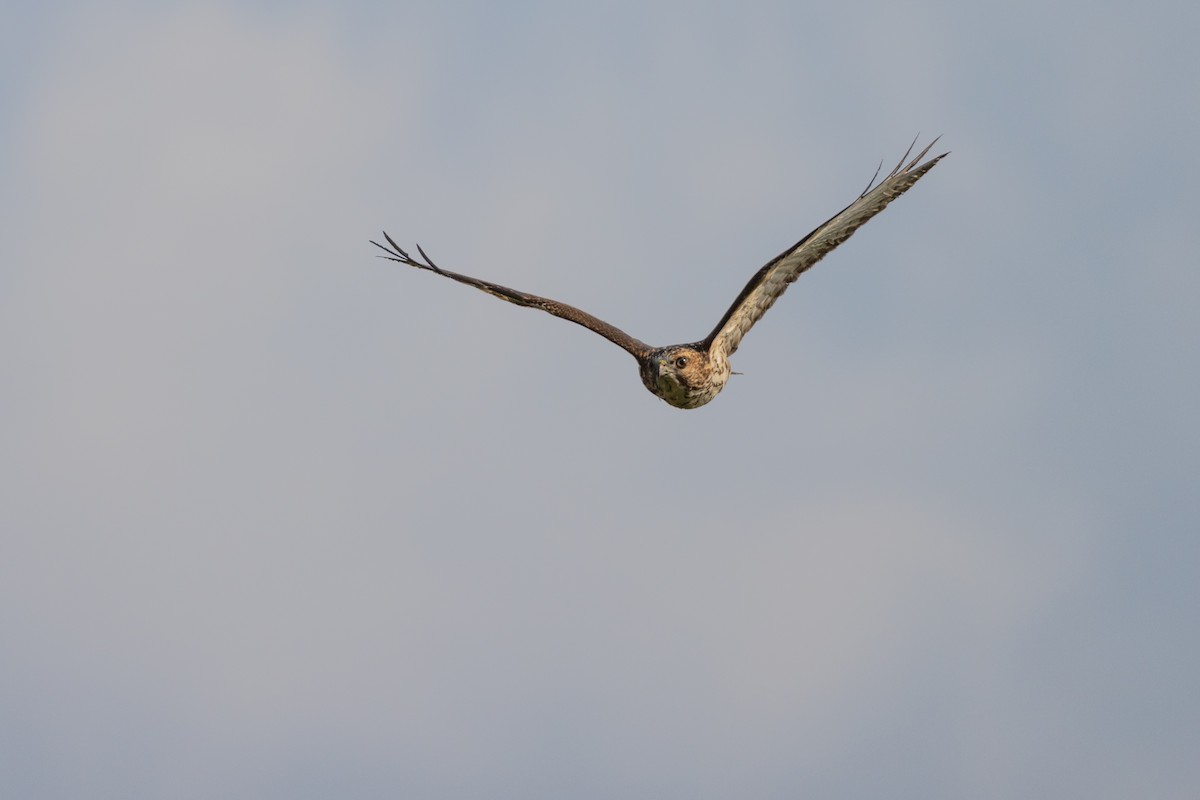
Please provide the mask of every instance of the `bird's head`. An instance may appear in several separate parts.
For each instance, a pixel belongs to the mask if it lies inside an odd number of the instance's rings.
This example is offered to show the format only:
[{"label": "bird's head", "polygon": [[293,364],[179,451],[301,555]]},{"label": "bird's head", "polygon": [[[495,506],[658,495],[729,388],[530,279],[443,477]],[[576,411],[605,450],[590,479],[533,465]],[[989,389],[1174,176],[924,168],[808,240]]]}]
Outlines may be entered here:
[{"label": "bird's head", "polygon": [[713,398],[724,384],[724,379],[717,381],[710,355],[696,345],[675,345],[654,350],[642,364],[642,379],[647,388],[670,404],[680,408],[693,408],[703,405]]}]

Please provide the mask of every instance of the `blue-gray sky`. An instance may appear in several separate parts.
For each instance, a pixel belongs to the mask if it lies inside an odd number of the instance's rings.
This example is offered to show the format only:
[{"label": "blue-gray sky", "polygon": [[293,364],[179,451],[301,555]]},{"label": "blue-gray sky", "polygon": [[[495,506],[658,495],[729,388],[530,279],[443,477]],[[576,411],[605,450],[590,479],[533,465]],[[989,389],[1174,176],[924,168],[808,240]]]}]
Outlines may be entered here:
[{"label": "blue-gray sky", "polygon": [[[1198,238],[1200,10],[1184,3],[1084,3],[416,4],[59,3],[6,9],[0,41],[0,795],[32,798],[1193,797],[1200,782],[1200,426]],[[919,131],[953,152],[921,183],[795,285],[743,342],[730,386],[707,408],[678,412],[645,392],[629,356],[588,331],[375,257],[367,241],[385,228],[403,244],[419,241],[443,265],[577,304],[656,345],[703,337],[754,270],[854,197],[882,159],[889,167]]]}]

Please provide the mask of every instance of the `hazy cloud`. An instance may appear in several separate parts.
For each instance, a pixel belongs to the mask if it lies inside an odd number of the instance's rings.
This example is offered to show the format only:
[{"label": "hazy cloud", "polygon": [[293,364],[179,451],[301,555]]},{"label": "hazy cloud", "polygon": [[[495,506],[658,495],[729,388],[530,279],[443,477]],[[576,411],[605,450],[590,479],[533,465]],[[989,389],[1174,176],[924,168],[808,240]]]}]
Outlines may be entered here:
[{"label": "hazy cloud", "polygon": [[[0,678],[0,787],[12,797],[644,796],[1187,796],[1196,784],[1196,546],[1197,398],[1194,156],[1200,118],[1178,83],[1197,60],[1181,38],[1196,12],[1147,13],[1077,6],[828,10],[738,6],[344,6],[335,11],[177,4],[168,9],[48,7],[3,35],[29,69],[4,71],[0,264]],[[755,268],[854,197],[881,158],[892,162],[920,129],[954,153],[911,193],[796,285],[746,340],[721,400],[693,414],[672,410],[643,391],[630,357],[584,330],[374,258],[367,241],[385,227],[404,244],[419,241],[447,266],[578,304],[657,344],[702,337]]]}]

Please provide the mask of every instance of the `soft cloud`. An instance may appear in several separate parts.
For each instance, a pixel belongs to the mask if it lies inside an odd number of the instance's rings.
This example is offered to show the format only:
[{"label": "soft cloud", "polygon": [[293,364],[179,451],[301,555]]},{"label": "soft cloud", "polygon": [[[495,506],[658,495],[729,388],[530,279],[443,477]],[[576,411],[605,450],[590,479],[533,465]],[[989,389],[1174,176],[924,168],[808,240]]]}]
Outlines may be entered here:
[{"label": "soft cloud", "polygon": [[[1160,139],[1170,158],[1095,166],[1092,161],[1161,110],[1184,117],[1171,93],[1138,94],[1142,118],[1092,125],[1098,95],[1058,40],[1002,14],[916,13],[909,33],[894,10],[819,19],[780,7],[704,16],[669,9],[369,8],[352,4],[332,13],[199,7],[73,14],[43,32],[46,57],[23,85],[5,140],[2,335],[0,634],[4,750],[20,759],[1,770],[17,795],[796,796],[1125,794],[1136,784],[1181,797],[1196,775],[1181,741],[1200,712],[1192,698],[1194,564],[1189,352],[1187,225],[1194,208],[1175,188],[1167,162],[1188,164],[1175,127]],[[713,406],[684,415],[647,396],[629,358],[585,330],[374,259],[366,239],[383,226],[455,268],[583,305],[653,342],[702,336],[755,267],[853,197],[880,156],[890,161],[918,128],[946,133],[951,159],[790,291],[736,354],[740,375]],[[1146,58],[1118,96],[1153,85],[1165,61]],[[1085,33],[1091,55],[1115,30],[1106,16]],[[1037,52],[1009,65],[1013,41]]]}]

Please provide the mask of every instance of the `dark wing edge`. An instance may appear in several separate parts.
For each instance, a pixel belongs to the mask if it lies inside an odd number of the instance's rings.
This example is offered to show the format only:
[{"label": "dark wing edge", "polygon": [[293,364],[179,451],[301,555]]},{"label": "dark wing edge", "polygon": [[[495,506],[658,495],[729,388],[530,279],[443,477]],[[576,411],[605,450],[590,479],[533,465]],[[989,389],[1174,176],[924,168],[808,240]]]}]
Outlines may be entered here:
[{"label": "dark wing edge", "polygon": [[420,258],[414,258],[397,244],[385,231],[383,235],[390,247],[370,239],[370,243],[383,250],[386,255],[380,257],[437,274],[476,288],[489,294],[516,305],[541,310],[584,327],[604,337],[639,359],[644,358],[652,348],[616,327],[588,313],[567,304],[516,290],[438,267],[418,244],[417,248]]},{"label": "dark wing edge", "polygon": [[761,268],[749,281],[711,333],[701,342],[711,354],[733,355],[748,330],[758,321],[798,276],[851,236],[855,231],[911,187],[948,153],[944,153],[918,165],[937,141],[938,136],[913,158],[909,159],[916,140],[910,146],[895,168],[877,184],[878,170],[862,193],[853,202]]}]

